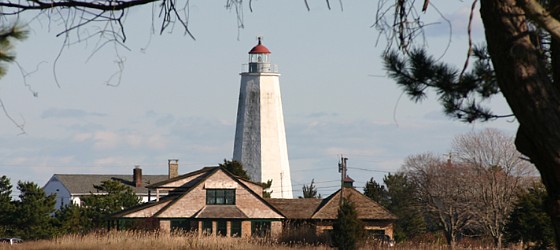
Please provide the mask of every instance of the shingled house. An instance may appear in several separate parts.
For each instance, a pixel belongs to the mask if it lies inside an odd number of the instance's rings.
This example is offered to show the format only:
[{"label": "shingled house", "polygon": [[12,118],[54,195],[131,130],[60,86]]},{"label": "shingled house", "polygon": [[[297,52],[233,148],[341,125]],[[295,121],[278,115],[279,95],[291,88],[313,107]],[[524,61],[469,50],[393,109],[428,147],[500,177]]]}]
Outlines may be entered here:
[{"label": "shingled house", "polygon": [[[337,216],[341,195],[355,204],[359,218],[365,223],[365,229],[376,234],[387,235],[393,239],[393,223],[396,217],[387,210],[350,186],[338,191],[324,199],[277,199],[273,198],[263,199],[262,194],[262,187],[257,183],[237,177],[221,167],[206,167],[200,170],[146,186],[156,194],[156,201],[145,204],[123,211],[112,216],[115,225],[119,225],[121,221],[133,220],[154,219],[158,221],[160,230],[167,231],[180,229],[190,231],[196,231],[200,234],[218,235],[232,237],[243,237],[268,235],[276,237],[294,223],[305,224],[319,235],[332,229],[332,225]],[[168,192],[167,196],[160,195]]]},{"label": "shingled house", "polygon": [[[148,188],[155,190],[156,201],[126,210],[113,215],[113,219],[117,221],[153,218],[158,219],[160,230],[167,231],[180,229],[190,231],[196,230],[199,234],[218,235],[233,237],[248,237],[254,235],[262,236],[267,235],[277,236],[282,231],[282,221],[285,217],[274,207],[262,198],[262,188],[259,184],[237,177],[220,167],[206,167],[200,170],[157,183],[149,185]],[[161,192],[168,192],[167,196],[160,197]]]},{"label": "shingled house", "polygon": [[178,176],[178,160],[169,160],[168,165],[169,173],[166,175],[142,175],[142,169],[138,166],[134,168],[132,175],[115,175],[93,174],[54,174],[45,185],[43,188],[47,194],[56,194],[56,203],[55,208],[60,209],[63,205],[74,204],[81,205],[81,201],[82,197],[92,195],[102,195],[103,193],[94,187],[101,185],[103,181],[112,180],[118,181],[127,186],[131,187],[133,191],[141,200],[141,202],[147,202],[155,199],[155,197],[147,187],[147,185],[163,181]]},{"label": "shingled house", "polygon": [[333,224],[337,217],[338,210],[340,206],[340,197],[342,196],[348,201],[354,204],[358,217],[364,224],[365,229],[371,235],[386,235],[393,239],[393,223],[397,218],[395,215],[377,203],[355,189],[351,185],[341,189],[324,199],[267,199],[267,201],[279,210],[285,217],[285,225],[305,225],[315,231],[315,235],[320,235],[333,229]]}]

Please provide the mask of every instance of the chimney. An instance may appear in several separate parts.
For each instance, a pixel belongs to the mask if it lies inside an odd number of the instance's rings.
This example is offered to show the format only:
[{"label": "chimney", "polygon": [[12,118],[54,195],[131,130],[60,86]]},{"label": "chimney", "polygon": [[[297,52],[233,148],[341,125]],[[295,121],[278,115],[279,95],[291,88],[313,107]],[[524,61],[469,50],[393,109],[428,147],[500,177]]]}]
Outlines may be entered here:
[{"label": "chimney", "polygon": [[168,162],[168,178],[170,179],[178,176],[178,159],[169,159]]},{"label": "chimney", "polygon": [[134,169],[133,170],[133,180],[135,187],[141,187],[142,185],[142,170],[139,165],[136,165]]}]

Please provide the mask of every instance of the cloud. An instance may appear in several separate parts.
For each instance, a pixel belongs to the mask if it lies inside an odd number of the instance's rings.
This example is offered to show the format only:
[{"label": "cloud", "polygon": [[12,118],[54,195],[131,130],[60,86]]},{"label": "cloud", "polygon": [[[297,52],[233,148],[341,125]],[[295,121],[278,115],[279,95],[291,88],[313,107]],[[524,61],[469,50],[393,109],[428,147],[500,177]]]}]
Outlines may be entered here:
[{"label": "cloud", "polygon": [[99,149],[112,149],[117,147],[121,141],[118,134],[115,133],[110,131],[99,131],[95,133],[94,133],[93,137],[94,143],[94,148]]},{"label": "cloud", "polygon": [[50,108],[42,113],[41,118],[45,119],[52,118],[82,118],[90,116],[102,117],[107,115],[106,114],[93,112],[88,112],[83,110],[75,109],[66,109],[54,108]]},{"label": "cloud", "polygon": [[149,134],[133,131],[126,131],[122,130],[117,132],[108,130],[102,130],[93,132],[77,133],[72,136],[73,141],[81,143],[91,143],[94,150],[113,150],[117,149],[128,150],[132,148],[137,149],[164,149],[167,145],[167,139],[159,133]]},{"label": "cloud", "polygon": [[[428,36],[449,36],[450,34],[456,36],[467,36],[468,34],[467,30],[470,16],[471,10],[470,6],[465,5],[451,14],[445,14],[434,22],[429,24],[426,28],[425,31]],[[484,29],[480,15],[479,11],[476,8],[473,13],[473,17],[471,26],[471,30],[473,37],[477,38],[481,38],[484,34]]]},{"label": "cloud", "polygon": [[331,112],[333,113],[321,112],[317,112],[313,113],[309,113],[311,114],[307,115],[307,118],[326,118],[337,117],[338,115],[337,113]]},{"label": "cloud", "polygon": [[109,157],[99,158],[94,161],[94,166],[116,166],[133,165],[133,162],[129,158],[122,156],[111,156]]},{"label": "cloud", "polygon": [[105,128],[105,126],[99,124],[88,122],[87,123],[79,124],[72,124],[66,127],[68,129],[66,130],[76,131],[81,133],[84,132],[100,130],[104,130]]},{"label": "cloud", "polygon": [[157,133],[146,138],[145,143],[148,147],[156,149],[163,149],[165,148],[167,144],[165,138]]},{"label": "cloud", "polygon": [[158,126],[164,126],[173,124],[175,121],[175,117],[173,115],[169,114],[166,115],[157,119],[155,123]]}]

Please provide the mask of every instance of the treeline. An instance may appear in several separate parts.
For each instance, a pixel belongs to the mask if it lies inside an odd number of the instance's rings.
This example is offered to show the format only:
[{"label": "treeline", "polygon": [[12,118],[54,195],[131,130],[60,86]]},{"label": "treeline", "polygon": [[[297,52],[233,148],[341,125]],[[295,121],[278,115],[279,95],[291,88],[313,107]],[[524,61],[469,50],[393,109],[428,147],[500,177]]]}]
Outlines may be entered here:
[{"label": "treeline", "polygon": [[113,180],[109,180],[96,187],[101,193],[106,193],[106,195],[91,195],[82,197],[82,205],[69,204],[59,210],[55,210],[56,194],[47,195],[42,188],[32,182],[18,182],[17,187],[20,193],[18,199],[12,199],[12,186],[9,177],[3,176],[0,179],[0,237],[16,237],[28,240],[45,239],[70,233],[86,233],[107,227],[107,217],[111,214],[132,206],[137,205],[140,201],[131,188]]},{"label": "treeline", "polygon": [[425,240],[437,237],[444,238],[448,245],[454,246],[462,240],[468,238],[484,241],[491,241],[497,249],[505,243],[530,243],[544,248],[552,246],[554,239],[553,229],[549,218],[543,208],[547,193],[536,174],[534,167],[519,154],[513,144],[513,138],[509,137],[497,130],[489,129],[480,132],[474,132],[458,136],[454,139],[450,153],[444,157],[428,153],[408,157],[398,173],[385,175],[382,185],[371,178],[364,188],[364,194],[378,202],[399,217],[395,227],[395,237],[397,241]]}]

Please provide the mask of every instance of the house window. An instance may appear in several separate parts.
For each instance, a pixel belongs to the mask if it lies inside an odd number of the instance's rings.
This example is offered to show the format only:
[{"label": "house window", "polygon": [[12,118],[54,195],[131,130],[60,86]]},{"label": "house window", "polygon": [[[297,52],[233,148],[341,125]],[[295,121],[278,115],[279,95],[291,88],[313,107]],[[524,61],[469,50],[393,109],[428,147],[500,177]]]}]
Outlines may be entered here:
[{"label": "house window", "polygon": [[252,235],[258,237],[265,237],[270,236],[271,228],[271,222],[269,221],[252,221]]},{"label": "house window", "polygon": [[384,236],[385,234],[385,230],[373,229],[369,230],[367,230],[367,233],[372,236]]},{"label": "house window", "polygon": [[212,224],[213,224],[211,220],[206,220],[202,221],[202,231],[204,235],[212,235]]},{"label": "house window", "polygon": [[217,230],[216,234],[219,236],[226,236],[227,234],[227,221],[223,220],[218,220],[217,223]]},{"label": "house window", "polygon": [[207,189],[206,192],[206,204],[209,205],[234,205],[235,203],[235,189]]},{"label": "house window", "polygon": [[193,231],[198,229],[197,224],[193,223],[193,221],[186,219],[174,219],[172,220],[171,221],[171,230],[172,230]]},{"label": "house window", "polygon": [[241,237],[241,231],[242,233],[241,226],[241,221],[237,221],[239,220],[235,221],[231,221],[231,225],[230,234],[231,237]]}]

